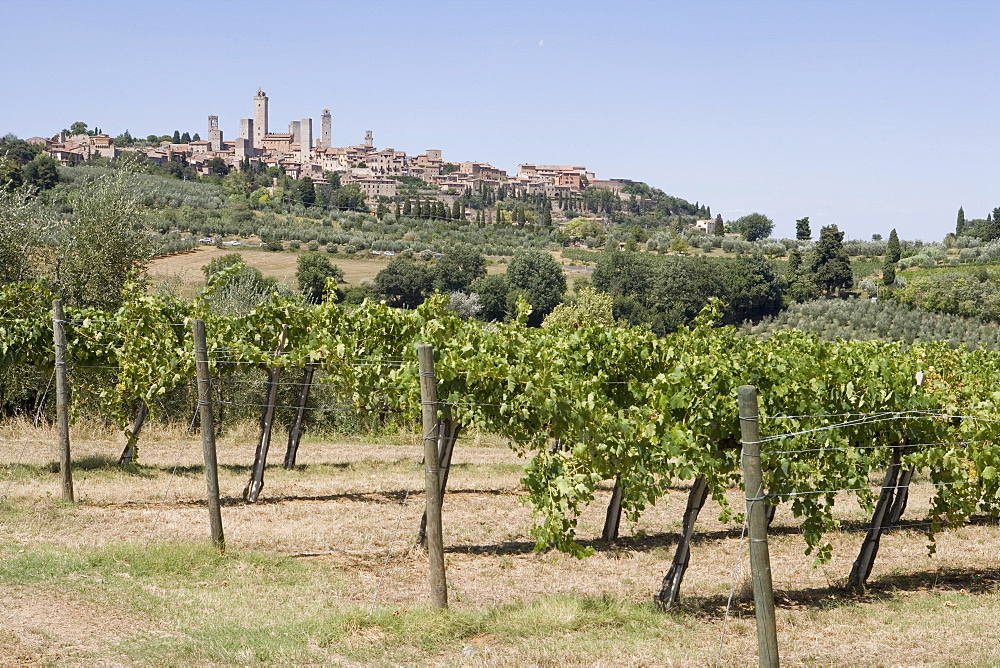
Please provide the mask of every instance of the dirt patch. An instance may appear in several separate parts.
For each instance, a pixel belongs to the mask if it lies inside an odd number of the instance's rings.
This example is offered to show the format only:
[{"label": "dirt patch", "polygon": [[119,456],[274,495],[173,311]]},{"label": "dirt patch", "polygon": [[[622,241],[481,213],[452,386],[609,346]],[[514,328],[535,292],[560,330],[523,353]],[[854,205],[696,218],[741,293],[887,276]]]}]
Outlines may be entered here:
[{"label": "dirt patch", "polygon": [[77,600],[67,595],[48,592],[37,588],[5,587],[0,589],[0,597],[4,602],[0,615],[0,666],[16,666],[77,660],[87,657],[99,656],[105,658],[95,661],[88,660],[88,665],[126,665],[128,658],[116,656],[108,649],[136,631],[136,620],[110,609],[100,607],[93,603]]}]

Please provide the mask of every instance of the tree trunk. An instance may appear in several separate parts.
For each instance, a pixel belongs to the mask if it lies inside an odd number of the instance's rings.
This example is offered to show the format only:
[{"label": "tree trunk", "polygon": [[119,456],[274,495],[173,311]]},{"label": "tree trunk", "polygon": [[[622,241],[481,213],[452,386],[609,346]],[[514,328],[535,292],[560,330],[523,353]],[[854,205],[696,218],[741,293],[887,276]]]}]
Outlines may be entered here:
[{"label": "tree trunk", "polygon": [[694,480],[691,488],[683,518],[681,533],[672,563],[667,573],[663,579],[660,592],[655,597],[657,606],[662,609],[666,609],[672,606],[678,599],[680,586],[690,559],[690,543],[697,518],[707,499],[708,493],[707,483],[704,477],[699,477]]},{"label": "tree trunk", "polygon": [[889,513],[889,517],[887,521],[888,526],[891,527],[898,525],[906,508],[908,500],[908,489],[916,468],[912,466],[903,471],[900,475],[894,500]]},{"label": "tree trunk", "polygon": [[135,454],[138,437],[148,413],[148,406],[145,402],[141,402],[138,411],[129,435],[127,443],[120,456],[119,465],[125,466],[132,463],[135,458]]},{"label": "tree trunk", "polygon": [[602,540],[609,541],[617,540],[619,533],[620,522],[622,511],[622,490],[620,478],[616,478],[615,484],[612,493],[607,510],[605,522],[602,534]]},{"label": "tree trunk", "polygon": [[848,589],[860,593],[864,592],[866,582],[871,573],[874,561],[879,547],[879,543],[895,494],[899,474],[901,455],[901,447],[894,447],[892,455],[892,459],[884,479],[881,492],[873,514],[870,526],[862,545],[860,552],[852,567],[848,582]]},{"label": "tree trunk", "polygon": [[[450,471],[450,465],[455,443],[461,430],[461,425],[452,418],[445,418],[443,426],[439,431],[438,447],[439,461],[439,473],[442,496],[442,504],[444,499],[444,493],[446,489]],[[427,519],[425,510],[421,518],[418,533],[417,543],[421,546],[426,546],[426,527]]]},{"label": "tree trunk", "polygon": [[311,363],[305,365],[302,378],[295,419],[289,431],[286,452],[284,460],[284,468],[291,469],[295,467],[298,447],[300,442],[308,398],[317,364]]},{"label": "tree trunk", "polygon": [[263,367],[267,375],[265,399],[260,422],[259,436],[250,479],[243,492],[244,500],[251,503],[257,501],[263,485],[263,476],[266,464],[266,460],[270,443],[278,389],[278,381],[280,377],[280,367]]}]

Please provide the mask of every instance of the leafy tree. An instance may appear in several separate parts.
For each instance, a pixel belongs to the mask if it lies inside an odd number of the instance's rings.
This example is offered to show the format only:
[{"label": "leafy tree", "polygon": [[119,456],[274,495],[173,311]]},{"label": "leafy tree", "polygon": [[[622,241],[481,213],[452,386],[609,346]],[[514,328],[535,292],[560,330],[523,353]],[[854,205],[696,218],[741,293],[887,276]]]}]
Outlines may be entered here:
[{"label": "leafy tree", "polygon": [[331,205],[337,208],[349,210],[353,210],[365,212],[367,208],[365,205],[365,194],[357,183],[350,183],[336,191],[331,199]]},{"label": "leafy tree", "polygon": [[49,254],[44,247],[45,232],[51,223],[49,212],[41,208],[36,198],[30,198],[24,190],[6,191],[0,188],[0,284],[31,280],[42,273],[44,259]]},{"label": "leafy tree", "polygon": [[201,139],[200,134],[196,132],[191,138],[192,141],[201,141]]},{"label": "leafy tree", "polygon": [[86,134],[88,133],[88,124],[81,121],[76,122],[72,123],[69,129],[69,134],[73,135]]},{"label": "leafy tree", "polygon": [[543,328],[558,327],[573,327],[588,326],[609,327],[614,326],[613,307],[613,299],[611,295],[599,292],[589,286],[584,288],[557,306],[546,316],[542,325]]},{"label": "leafy tree", "polygon": [[725,232],[725,224],[721,215],[722,214],[717,214],[715,221],[716,222],[715,229],[715,236],[724,236]]},{"label": "leafy tree", "polygon": [[896,273],[896,264],[888,260],[884,264],[882,276],[884,285],[891,286],[895,283]]},{"label": "leafy tree", "polygon": [[145,228],[145,208],[142,204],[135,175],[124,170],[117,170],[111,174],[102,176],[87,184],[72,198],[73,215],[57,230],[55,284],[58,291],[68,304],[109,309],[117,308],[121,301],[123,288],[134,274],[144,269],[151,256],[150,238]]},{"label": "leafy tree", "polygon": [[316,192],[313,180],[307,176],[295,181],[292,186],[291,191],[292,198],[306,206],[312,206],[316,200]]},{"label": "leafy tree", "polygon": [[544,318],[561,302],[566,286],[565,277],[560,266],[551,254],[540,250],[521,250],[516,253],[510,262],[507,273],[507,280],[511,289],[524,291],[528,302],[532,307],[532,313],[529,317],[528,324],[534,326],[539,326]]},{"label": "leafy tree", "polygon": [[893,228],[890,233],[887,243],[885,256],[887,262],[897,263],[900,260],[901,254],[900,244],[896,230]]},{"label": "leafy tree", "polygon": [[0,157],[0,192],[12,192],[18,190],[23,183],[23,177],[20,165],[14,160],[7,157]]},{"label": "leafy tree", "polygon": [[190,143],[192,140],[190,134],[187,132],[183,132],[180,138],[181,143]]},{"label": "leafy tree", "polygon": [[411,200],[407,197],[403,206],[402,211],[403,216],[410,216],[412,212],[412,204]]},{"label": "leafy tree", "polygon": [[51,157],[44,153],[40,153],[24,166],[23,170],[24,183],[31,187],[41,190],[47,190],[52,188],[59,182],[59,178],[56,161]]},{"label": "leafy tree", "polygon": [[774,225],[773,221],[769,218],[759,213],[755,212],[738,218],[732,225],[733,230],[740,234],[748,241],[755,241],[769,237],[773,229]]},{"label": "leafy tree", "polygon": [[479,252],[471,248],[459,248],[443,255],[438,261],[434,269],[433,285],[436,290],[448,293],[458,291],[465,291],[476,280],[486,275],[486,261],[484,256]]},{"label": "leafy tree", "polygon": [[321,303],[326,296],[326,280],[331,277],[337,284],[343,280],[344,272],[331,262],[327,256],[316,252],[302,254],[298,258],[296,276],[298,286],[307,301],[313,303]]},{"label": "leafy tree", "polygon": [[181,142],[181,136],[178,130],[175,130],[172,137],[172,142],[176,144],[182,143]]},{"label": "leafy tree", "polygon": [[213,312],[223,315],[244,315],[260,304],[277,298],[291,296],[293,291],[273,277],[266,277],[256,268],[246,264],[242,256],[236,252],[217,258],[201,269],[206,273],[207,285],[207,299]]},{"label": "leafy tree", "polygon": [[964,209],[960,206],[957,216],[956,227],[956,236],[964,236],[966,229],[966,223]]},{"label": "leafy tree", "polygon": [[810,258],[810,271],[815,282],[826,290],[828,295],[838,288],[850,287],[853,283],[853,275],[851,270],[849,256],[843,246],[843,239],[844,233],[839,231],[836,225],[821,227],[820,236],[815,249]]},{"label": "leafy tree", "polygon": [[230,168],[228,164],[221,157],[214,157],[207,162],[206,164],[211,174],[216,174],[222,176],[229,174]]},{"label": "leafy tree", "polygon": [[433,280],[432,270],[428,267],[403,258],[396,258],[377,274],[374,280],[374,289],[377,294],[386,300],[387,304],[391,306],[412,309],[420,305],[432,288]]},{"label": "leafy tree", "polygon": [[508,297],[510,290],[506,275],[502,274],[495,274],[483,277],[473,283],[470,289],[479,297],[480,309],[478,317],[487,321],[502,321],[506,318]]},{"label": "leafy tree", "polygon": [[807,216],[796,220],[796,239],[802,241],[809,240],[811,237],[811,233],[809,217]]}]

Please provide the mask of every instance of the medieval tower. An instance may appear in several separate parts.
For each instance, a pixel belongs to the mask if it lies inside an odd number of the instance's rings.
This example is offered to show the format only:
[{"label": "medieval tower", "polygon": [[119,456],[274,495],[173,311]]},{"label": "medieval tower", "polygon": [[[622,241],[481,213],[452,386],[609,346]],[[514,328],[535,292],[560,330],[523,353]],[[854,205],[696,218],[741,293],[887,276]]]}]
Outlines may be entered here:
[{"label": "medieval tower", "polygon": [[319,147],[324,148],[330,148],[332,139],[332,127],[331,112],[327,107],[322,110],[321,121],[321,133],[319,143]]},{"label": "medieval tower", "polygon": [[299,121],[299,130],[300,160],[304,163],[312,158],[312,118],[305,118]]},{"label": "medieval tower", "polygon": [[263,148],[263,142],[264,138],[268,133],[268,99],[265,93],[259,88],[254,99],[253,132],[253,147],[259,149]]},{"label": "medieval tower", "polygon": [[210,115],[208,118],[208,134],[211,150],[217,152],[222,150],[223,138],[223,134],[219,127],[218,115]]}]

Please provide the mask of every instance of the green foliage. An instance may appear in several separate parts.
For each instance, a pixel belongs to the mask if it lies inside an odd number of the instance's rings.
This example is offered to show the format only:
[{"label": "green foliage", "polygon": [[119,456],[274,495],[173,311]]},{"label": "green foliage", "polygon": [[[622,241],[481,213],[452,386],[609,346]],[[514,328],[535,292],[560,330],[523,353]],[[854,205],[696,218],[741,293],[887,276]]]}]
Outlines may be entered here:
[{"label": "green foliage", "polygon": [[344,272],[331,262],[328,257],[317,252],[310,252],[299,256],[297,262],[296,280],[300,291],[309,303],[320,303],[328,296],[327,291],[328,280],[332,280],[332,285],[336,293],[336,284],[344,279]]},{"label": "green foliage", "polygon": [[811,237],[811,230],[808,216],[801,219],[796,219],[796,239],[802,241],[808,241]]},{"label": "green foliage", "polygon": [[557,306],[545,317],[542,326],[546,328],[553,327],[579,327],[583,326],[602,327],[614,326],[613,307],[613,299],[610,295],[598,292],[591,287],[586,287],[580,291],[569,296],[567,300]]},{"label": "green foliage", "polygon": [[756,241],[769,237],[773,230],[774,224],[772,220],[766,216],[759,213],[755,212],[744,216],[731,223],[731,229],[736,232],[742,235],[746,241]]},{"label": "green foliage", "polygon": [[775,316],[765,319],[753,328],[753,333],[765,335],[773,331],[791,329],[814,332],[824,339],[900,341],[907,344],[943,341],[951,348],[1000,350],[1000,327],[977,319],[935,313],[886,300],[831,300],[823,299],[801,304],[795,304]]},{"label": "green foliage", "polygon": [[813,282],[825,289],[828,295],[840,288],[850,288],[853,283],[853,276],[849,257],[842,244],[844,233],[839,231],[836,225],[821,227],[820,238],[814,250],[810,255],[809,267]]},{"label": "green foliage", "polygon": [[432,270],[425,265],[403,258],[396,258],[377,274],[374,281],[375,292],[384,299],[389,306],[411,309],[415,308],[422,303],[433,287],[434,276]]},{"label": "green foliage", "polygon": [[532,309],[528,322],[534,326],[539,326],[546,315],[550,313],[562,300],[562,295],[566,288],[565,277],[560,266],[550,253],[538,250],[525,250],[516,252],[508,267],[507,274],[507,282],[512,290],[522,290]]},{"label": "green foliage", "polygon": [[901,255],[900,243],[895,228],[893,228],[890,233],[886,248],[886,260],[895,263],[899,262]]},{"label": "green foliage", "polygon": [[433,288],[441,292],[464,291],[476,280],[486,275],[486,261],[482,253],[470,248],[459,248],[443,255],[438,261],[434,269]]},{"label": "green foliage", "polygon": [[772,265],[761,256],[749,255],[736,258],[715,258],[672,256],[661,257],[646,253],[606,251],[601,256],[593,275],[593,284],[597,290],[611,294],[615,301],[615,317],[635,325],[644,324],[650,326],[655,333],[666,334],[691,321],[712,297],[721,299],[725,305],[724,322],[734,323],[775,313],[781,306],[781,295],[784,282],[776,274]]}]

